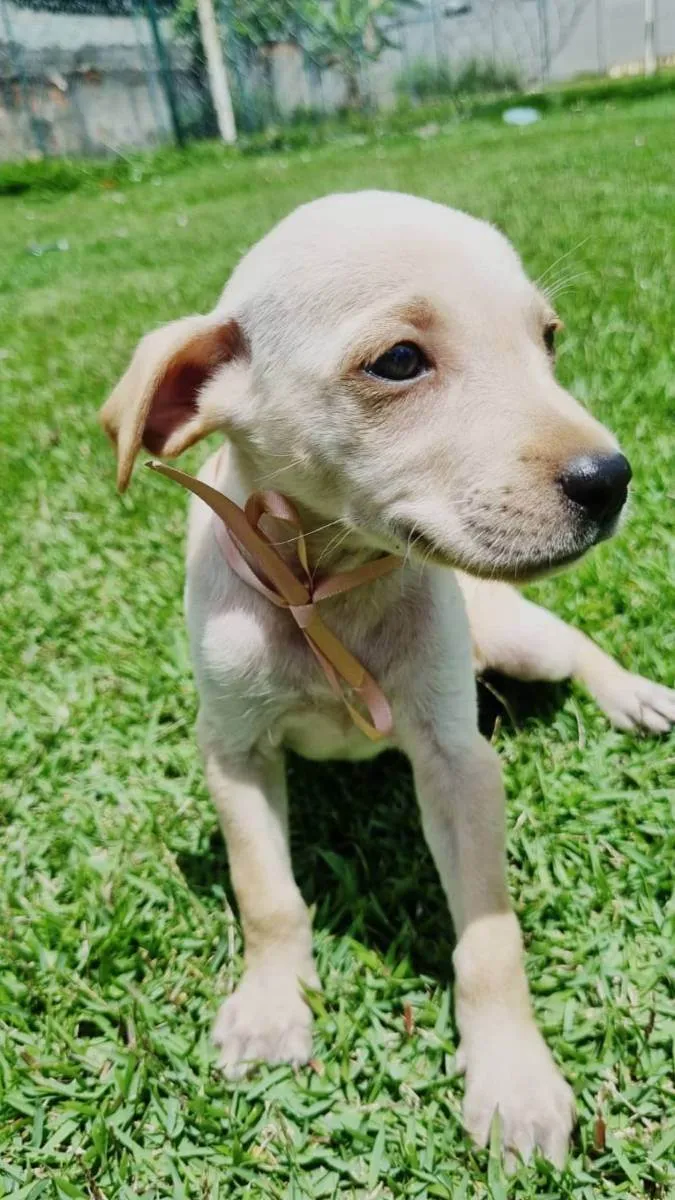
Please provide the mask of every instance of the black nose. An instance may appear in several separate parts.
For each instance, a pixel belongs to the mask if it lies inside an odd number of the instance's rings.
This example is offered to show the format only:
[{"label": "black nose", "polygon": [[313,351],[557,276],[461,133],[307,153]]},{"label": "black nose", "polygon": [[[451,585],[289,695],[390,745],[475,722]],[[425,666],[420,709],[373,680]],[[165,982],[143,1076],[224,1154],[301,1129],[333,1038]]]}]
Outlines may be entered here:
[{"label": "black nose", "polygon": [[629,462],[620,452],[609,455],[583,455],[571,461],[559,477],[559,482],[568,498],[585,509],[586,513],[596,521],[607,520],[618,513],[626,501],[628,487],[632,474]]}]

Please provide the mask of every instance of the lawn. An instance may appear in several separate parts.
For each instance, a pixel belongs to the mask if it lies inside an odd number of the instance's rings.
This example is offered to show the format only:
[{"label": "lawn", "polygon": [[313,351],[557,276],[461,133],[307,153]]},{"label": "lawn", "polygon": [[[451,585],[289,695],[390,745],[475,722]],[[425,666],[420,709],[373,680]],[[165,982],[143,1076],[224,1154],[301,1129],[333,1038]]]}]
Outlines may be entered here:
[{"label": "lawn", "polygon": [[[548,117],[524,131],[482,121],[430,135],[361,139],[281,157],[235,158],[210,147],[195,147],[184,167],[108,188],[96,180],[70,195],[0,199],[0,487],[3,527],[0,669],[8,684],[2,699],[0,922],[0,1195],[28,1197],[436,1197],[663,1198],[670,1194],[675,1143],[673,1069],[672,742],[619,735],[575,687],[520,689],[503,684],[508,710],[487,695],[509,790],[509,881],[523,925],[537,1016],[578,1097],[580,1124],[565,1175],[537,1164],[505,1182],[496,1155],[472,1150],[460,1127],[462,1086],[451,1070],[456,1042],[449,988],[452,935],[441,891],[422,839],[407,770],[396,757],[357,769],[290,764],[296,874],[315,911],[316,949],[325,989],[317,1014],[315,1060],[307,1070],[270,1069],[235,1087],[214,1074],[208,1032],[219,1001],[239,974],[241,945],[222,846],[193,739],[195,700],[181,615],[184,504],[181,492],[141,472],[123,499],[114,494],[113,457],[94,421],[97,409],[143,331],[177,315],[210,308],[236,259],[269,225],[300,202],[329,191],[376,186],[414,191],[496,221],[514,240],[534,277],[560,259],[561,379],[618,432],[635,470],[632,511],[622,533],[572,572],[530,590],[634,669],[673,683],[668,495],[673,463],[672,281],[675,276],[672,143],[675,97],[663,98]],[[26,246],[62,240],[70,248],[34,256]],[[205,455],[203,446],[185,458],[189,470]]]}]

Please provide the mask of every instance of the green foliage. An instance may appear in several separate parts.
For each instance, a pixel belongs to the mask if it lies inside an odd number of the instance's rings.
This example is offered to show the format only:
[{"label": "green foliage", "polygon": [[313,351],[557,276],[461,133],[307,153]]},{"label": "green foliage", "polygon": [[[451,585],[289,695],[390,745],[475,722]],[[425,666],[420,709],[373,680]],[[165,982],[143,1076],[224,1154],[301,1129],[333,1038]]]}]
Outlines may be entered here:
[{"label": "green foliage", "polygon": [[[256,48],[275,43],[292,41],[300,44],[306,27],[304,12],[307,0],[228,0],[227,4],[222,6],[220,14],[230,36],[234,37],[249,47]],[[179,36],[193,36],[198,30],[196,0],[179,0],[174,15],[174,28]]]},{"label": "green foliage", "polygon": [[[227,10],[223,12],[229,35],[245,49],[258,49],[274,43],[292,42],[299,46],[319,68],[333,68],[343,77],[345,84],[345,103],[348,108],[360,107],[363,102],[361,75],[364,65],[376,61],[384,49],[394,45],[390,35],[392,21],[402,8],[418,7],[421,0],[271,0],[229,0]],[[196,16],[196,0],[180,0],[175,19],[175,30],[183,36],[198,36]]]},{"label": "green foliage", "polygon": [[395,90],[399,96],[424,101],[432,100],[455,95],[457,90],[454,76],[447,61],[439,63],[423,58],[415,61],[400,73],[395,82]]},{"label": "green foliage", "polygon": [[226,11],[227,27],[240,39],[256,47],[278,43],[292,42],[302,44],[307,22],[306,16],[307,0],[228,0]]},{"label": "green foliage", "polygon": [[484,93],[517,91],[523,87],[523,78],[516,66],[506,63],[495,63],[486,59],[471,58],[467,60],[455,71],[456,89],[460,94],[470,95]]},{"label": "green foliage", "polygon": [[[494,738],[504,764],[509,804],[509,881],[523,924],[536,1014],[579,1100],[580,1125],[566,1172],[558,1177],[537,1161],[506,1181],[495,1159],[471,1148],[460,1127],[462,1084],[452,1071],[456,1037],[448,988],[453,943],[445,902],[420,831],[408,772],[395,756],[361,766],[290,763],[294,865],[303,894],[315,907],[315,937],[322,980],[313,1069],[266,1069],[238,1087],[225,1084],[214,1071],[208,1033],[219,1002],[241,970],[241,945],[229,889],[227,863],[194,738],[195,700],[182,617],[184,505],[180,492],[140,469],[128,494],[115,495],[112,454],[96,422],[96,410],[143,332],[175,316],[210,309],[242,251],[294,206],[324,192],[376,186],[412,190],[498,223],[514,241],[532,275],[571,281],[556,301],[567,327],[560,346],[561,379],[617,431],[635,469],[631,512],[619,535],[570,572],[540,583],[530,594],[589,631],[630,667],[672,683],[672,577],[668,522],[673,454],[672,280],[675,273],[671,155],[675,97],[555,113],[524,131],[489,121],[447,124],[435,137],[354,135],[293,154],[248,158],[210,143],[94,166],[77,192],[30,191],[0,200],[0,509],[2,520],[0,647],[0,1195],[22,1200],[136,1200],[355,1200],[668,1200],[673,1188],[672,983],[673,743],[616,733],[577,688],[507,688],[515,726],[505,712]],[[25,246],[68,239],[70,251],[34,258]],[[200,446],[183,459],[193,471],[207,451]],[[115,173],[115,188],[102,187],[98,169]],[[594,1133],[598,1115],[606,1125],[606,1147]]]},{"label": "green foliage", "polygon": [[507,64],[498,64],[490,61],[472,58],[458,65],[446,62],[438,64],[427,59],[419,59],[400,74],[396,82],[396,91],[402,97],[409,97],[422,102],[445,97],[486,94],[518,91],[522,86],[522,78],[516,68]]},{"label": "green foliage", "polygon": [[376,61],[384,49],[396,45],[391,36],[391,23],[402,7],[419,7],[419,0],[329,0],[310,0],[312,6],[308,11],[308,28],[310,32],[306,43],[309,54],[319,66],[333,68],[341,74],[345,82],[345,103],[348,108],[358,108],[363,102],[361,72],[365,63]]}]

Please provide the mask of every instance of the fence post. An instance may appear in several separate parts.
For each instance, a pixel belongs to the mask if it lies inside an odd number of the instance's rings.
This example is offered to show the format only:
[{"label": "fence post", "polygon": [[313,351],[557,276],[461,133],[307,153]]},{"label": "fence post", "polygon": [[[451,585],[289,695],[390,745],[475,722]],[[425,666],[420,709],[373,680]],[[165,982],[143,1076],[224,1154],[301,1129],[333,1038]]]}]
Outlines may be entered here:
[{"label": "fence post", "polygon": [[655,74],[657,65],[655,47],[655,0],[644,0],[644,72],[647,77]]},{"label": "fence post", "polygon": [[496,0],[490,0],[489,6],[490,18],[490,32],[492,63],[497,70],[499,62],[497,35],[496,18],[495,14]]},{"label": "fence post", "polygon": [[550,73],[550,47],[548,13],[548,0],[537,0],[537,11],[539,31],[540,51],[540,77],[542,86],[548,82]]},{"label": "fence post", "polygon": [[205,53],[211,95],[221,138],[227,144],[234,144],[236,140],[236,129],[231,96],[218,28],[213,7],[212,0],[197,0],[197,8],[202,42]]},{"label": "fence post", "polygon": [[172,128],[175,140],[179,147],[183,147],[185,143],[184,133],[181,125],[171,65],[166,50],[159,25],[155,0],[145,0],[145,5],[154,43],[162,81],[170,114]]},{"label": "fence post", "polygon": [[147,80],[148,94],[158,139],[167,126],[162,108],[160,90],[157,83],[156,72],[153,65],[152,56],[148,49],[144,36],[146,32],[142,17],[134,0],[128,0],[128,6],[124,8],[130,15],[133,25],[139,54]]},{"label": "fence post", "polygon": [[596,49],[597,67],[599,74],[607,74],[607,66],[605,44],[604,15],[604,0],[595,0]]},{"label": "fence post", "polygon": [[438,8],[434,0],[429,0],[429,7],[431,12],[433,43],[437,70],[440,72],[444,64],[444,58],[441,51],[440,42],[440,28]]}]

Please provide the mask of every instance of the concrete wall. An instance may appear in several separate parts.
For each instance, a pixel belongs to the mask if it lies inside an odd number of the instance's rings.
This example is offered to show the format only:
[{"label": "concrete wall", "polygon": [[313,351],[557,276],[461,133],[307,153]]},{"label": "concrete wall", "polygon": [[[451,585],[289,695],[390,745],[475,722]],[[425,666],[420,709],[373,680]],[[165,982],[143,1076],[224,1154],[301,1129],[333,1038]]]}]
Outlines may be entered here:
[{"label": "concrete wall", "polygon": [[[625,64],[638,64],[644,55],[644,0],[546,0],[548,48],[547,63],[537,0],[423,0],[421,8],[404,10],[407,20],[390,34],[397,47],[385,51],[375,63],[363,65],[361,90],[380,107],[396,103],[396,81],[405,70],[422,61],[439,65],[459,65],[475,57],[516,68],[524,84],[538,85],[543,78],[559,82],[583,73],[606,73]],[[284,114],[306,105],[331,110],[345,103],[345,84],[335,70],[318,71],[305,62],[303,80],[302,55],[296,47],[278,46],[268,54],[271,66],[266,75],[273,88],[277,109]],[[656,52],[663,60],[675,54],[675,0],[662,0],[657,11]],[[251,89],[261,87],[258,77]]]},{"label": "concrete wall", "polygon": [[[129,147],[147,146],[171,138],[171,124],[148,23],[144,18],[62,14],[21,8],[9,0],[0,0],[0,159],[22,157],[33,153],[60,154],[110,153]],[[363,67],[363,92],[380,105],[392,104],[396,97],[396,82],[402,71],[421,60],[452,64],[478,57],[517,67],[524,82],[538,82],[544,63],[538,0],[424,0],[420,9],[403,9],[407,22],[392,34],[399,48],[387,50],[376,63]],[[639,61],[644,51],[643,0],[546,0],[550,54],[547,76],[555,81]],[[263,52],[246,79],[249,98],[266,94],[283,115],[305,106],[331,110],[344,103],[344,82],[335,70],[319,71],[292,45],[280,45]],[[172,39],[171,22],[162,22],[183,117],[187,124],[203,110],[190,73],[189,49]],[[661,0],[657,7],[656,51],[660,56],[675,55],[675,0]]]},{"label": "concrete wall", "polygon": [[[171,137],[170,116],[158,75],[157,62],[147,21],[143,19],[64,14],[22,9],[6,1],[0,14],[0,160],[40,153],[58,155],[114,152],[122,148],[147,146]],[[172,46],[172,61],[178,90],[188,98],[192,87],[186,48]],[[170,29],[164,24],[166,42],[170,41]]]},{"label": "concrete wall", "polygon": [[[395,80],[402,70],[419,60],[460,64],[471,58],[481,58],[517,67],[524,82],[537,84],[544,71],[544,53],[536,0],[426,0],[426,8],[409,17],[409,22],[396,38],[400,49],[387,51],[366,73],[380,102],[393,101]],[[548,80],[563,81],[583,73],[607,73],[611,67],[638,62],[644,54],[644,0],[547,0],[549,51]],[[675,0],[662,0],[657,7],[656,52],[663,59],[675,53]],[[447,9],[469,9],[459,15],[445,16]]]}]

